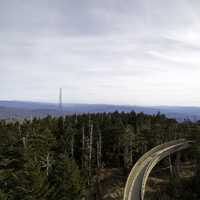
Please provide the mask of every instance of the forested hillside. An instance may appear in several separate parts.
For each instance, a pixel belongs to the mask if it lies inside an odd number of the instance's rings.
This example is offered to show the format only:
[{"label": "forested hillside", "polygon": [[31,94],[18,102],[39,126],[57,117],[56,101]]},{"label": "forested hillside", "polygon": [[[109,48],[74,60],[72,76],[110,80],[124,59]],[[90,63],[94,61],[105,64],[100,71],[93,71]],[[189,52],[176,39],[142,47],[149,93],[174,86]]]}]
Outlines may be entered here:
[{"label": "forested hillside", "polygon": [[173,106],[143,106],[123,105],[101,104],[62,104],[62,113],[57,103],[47,103],[23,101],[0,101],[0,120],[15,121],[15,120],[30,119],[34,117],[38,118],[42,118],[50,115],[56,117],[67,115],[70,115],[74,113],[82,114],[83,113],[102,113],[107,112],[105,113],[111,112],[111,113],[117,110],[120,112],[131,112],[133,109],[137,113],[142,112],[149,115],[154,115],[159,112],[166,115],[169,118],[173,118],[180,122],[184,121],[186,119],[196,122],[196,121],[200,120],[200,107]]},{"label": "forested hillside", "polygon": [[[85,199],[89,200],[98,199],[112,199],[103,195],[103,183],[102,172],[108,173],[109,171],[115,169],[121,172],[114,171],[122,177],[122,181],[124,184],[131,168],[140,156],[153,147],[164,142],[180,138],[186,138],[195,140],[197,144],[200,139],[200,123],[194,123],[187,121],[180,123],[173,119],[169,119],[159,113],[155,115],[146,115],[142,113],[136,114],[135,112],[125,113],[113,112],[115,113],[104,113],[76,115],[57,118],[49,116],[42,119],[25,120],[22,122],[9,123],[5,121],[0,121],[0,200],[7,200],[74,200]],[[198,162],[196,162],[195,166],[197,170],[195,176],[191,178],[190,184],[192,192],[195,194],[193,199],[198,199],[199,192],[195,188],[198,182],[196,177],[199,177]],[[197,148],[193,149],[196,153],[190,154],[191,159],[197,159],[199,150],[197,145]],[[180,197],[174,197],[170,199],[180,199]],[[111,182],[115,182],[114,178]]]}]

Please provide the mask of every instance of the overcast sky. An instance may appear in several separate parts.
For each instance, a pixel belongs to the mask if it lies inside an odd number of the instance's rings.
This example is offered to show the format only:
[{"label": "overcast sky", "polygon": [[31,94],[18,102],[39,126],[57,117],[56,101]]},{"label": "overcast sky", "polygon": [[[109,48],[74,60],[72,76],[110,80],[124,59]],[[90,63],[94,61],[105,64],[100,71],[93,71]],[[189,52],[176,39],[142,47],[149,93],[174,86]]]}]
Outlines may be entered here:
[{"label": "overcast sky", "polygon": [[24,100],[57,102],[59,88],[63,87],[63,101],[71,103],[98,103],[144,105],[175,105],[200,106],[200,0],[194,0],[0,0],[0,100]]}]

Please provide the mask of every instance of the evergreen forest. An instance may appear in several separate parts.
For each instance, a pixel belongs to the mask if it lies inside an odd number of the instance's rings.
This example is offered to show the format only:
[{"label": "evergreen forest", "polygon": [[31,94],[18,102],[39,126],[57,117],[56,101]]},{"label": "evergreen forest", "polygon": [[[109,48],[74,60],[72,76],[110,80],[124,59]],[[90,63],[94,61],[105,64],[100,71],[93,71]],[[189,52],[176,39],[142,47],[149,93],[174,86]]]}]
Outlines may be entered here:
[{"label": "evergreen forest", "polygon": [[[122,199],[124,186],[129,173],[134,164],[145,152],[154,147],[165,142],[181,138],[184,138],[195,141],[193,147],[181,154],[181,163],[187,163],[189,167],[188,174],[193,174],[180,178],[177,174],[175,168],[172,176],[167,169],[168,184],[164,188],[160,187],[152,194],[146,197],[146,199],[169,199],[173,200],[180,199],[200,199],[200,193],[199,189],[200,179],[200,150],[199,146],[200,136],[200,122],[193,122],[186,120],[182,122],[178,122],[174,119],[169,119],[164,115],[159,113],[155,115],[147,115],[143,113],[136,113],[133,111],[129,113],[120,112],[116,112],[111,113],[77,114],[60,117],[56,117],[48,116],[44,118],[35,118],[31,120],[23,120],[14,122],[0,121],[0,200],[101,200]],[[167,161],[163,161],[157,167],[153,174],[158,177],[164,167],[168,166]],[[112,193],[111,186],[122,188],[119,192],[119,196],[109,196]]]}]

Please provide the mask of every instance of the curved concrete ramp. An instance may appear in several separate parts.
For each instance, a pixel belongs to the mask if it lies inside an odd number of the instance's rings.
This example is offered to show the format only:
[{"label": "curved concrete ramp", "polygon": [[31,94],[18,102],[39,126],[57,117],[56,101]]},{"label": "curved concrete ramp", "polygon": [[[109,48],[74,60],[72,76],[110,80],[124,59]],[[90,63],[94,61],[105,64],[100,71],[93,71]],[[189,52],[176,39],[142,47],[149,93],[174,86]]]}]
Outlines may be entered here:
[{"label": "curved concrete ramp", "polygon": [[176,140],[159,145],[149,151],[142,156],[137,162],[132,169],[127,180],[124,193],[124,197],[123,200],[143,200],[144,198],[145,190],[145,186],[149,175],[154,166],[161,160],[168,155],[186,148],[188,148],[191,142],[184,139],[178,139],[180,140]]}]

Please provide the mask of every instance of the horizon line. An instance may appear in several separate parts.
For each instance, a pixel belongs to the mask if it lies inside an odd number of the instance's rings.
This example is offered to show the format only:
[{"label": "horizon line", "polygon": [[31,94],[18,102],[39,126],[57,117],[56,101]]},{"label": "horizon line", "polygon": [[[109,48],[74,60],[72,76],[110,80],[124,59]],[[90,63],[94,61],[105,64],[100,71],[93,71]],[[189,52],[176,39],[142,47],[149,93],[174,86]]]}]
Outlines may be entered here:
[{"label": "horizon line", "polygon": [[[118,103],[120,104],[112,103],[114,104],[110,103],[82,103],[78,102],[74,103],[68,102],[63,102],[62,105],[68,105],[66,104],[71,105],[97,105],[114,106],[121,106],[138,107],[187,107],[200,108],[200,104],[199,106],[195,105],[174,105],[176,104],[172,105],[158,105],[160,104],[154,105],[150,105],[134,104],[122,104]],[[14,102],[31,103],[35,103],[46,104],[50,104],[59,105],[59,103],[50,101],[45,101],[29,100],[1,100],[0,98],[0,102]]]}]

